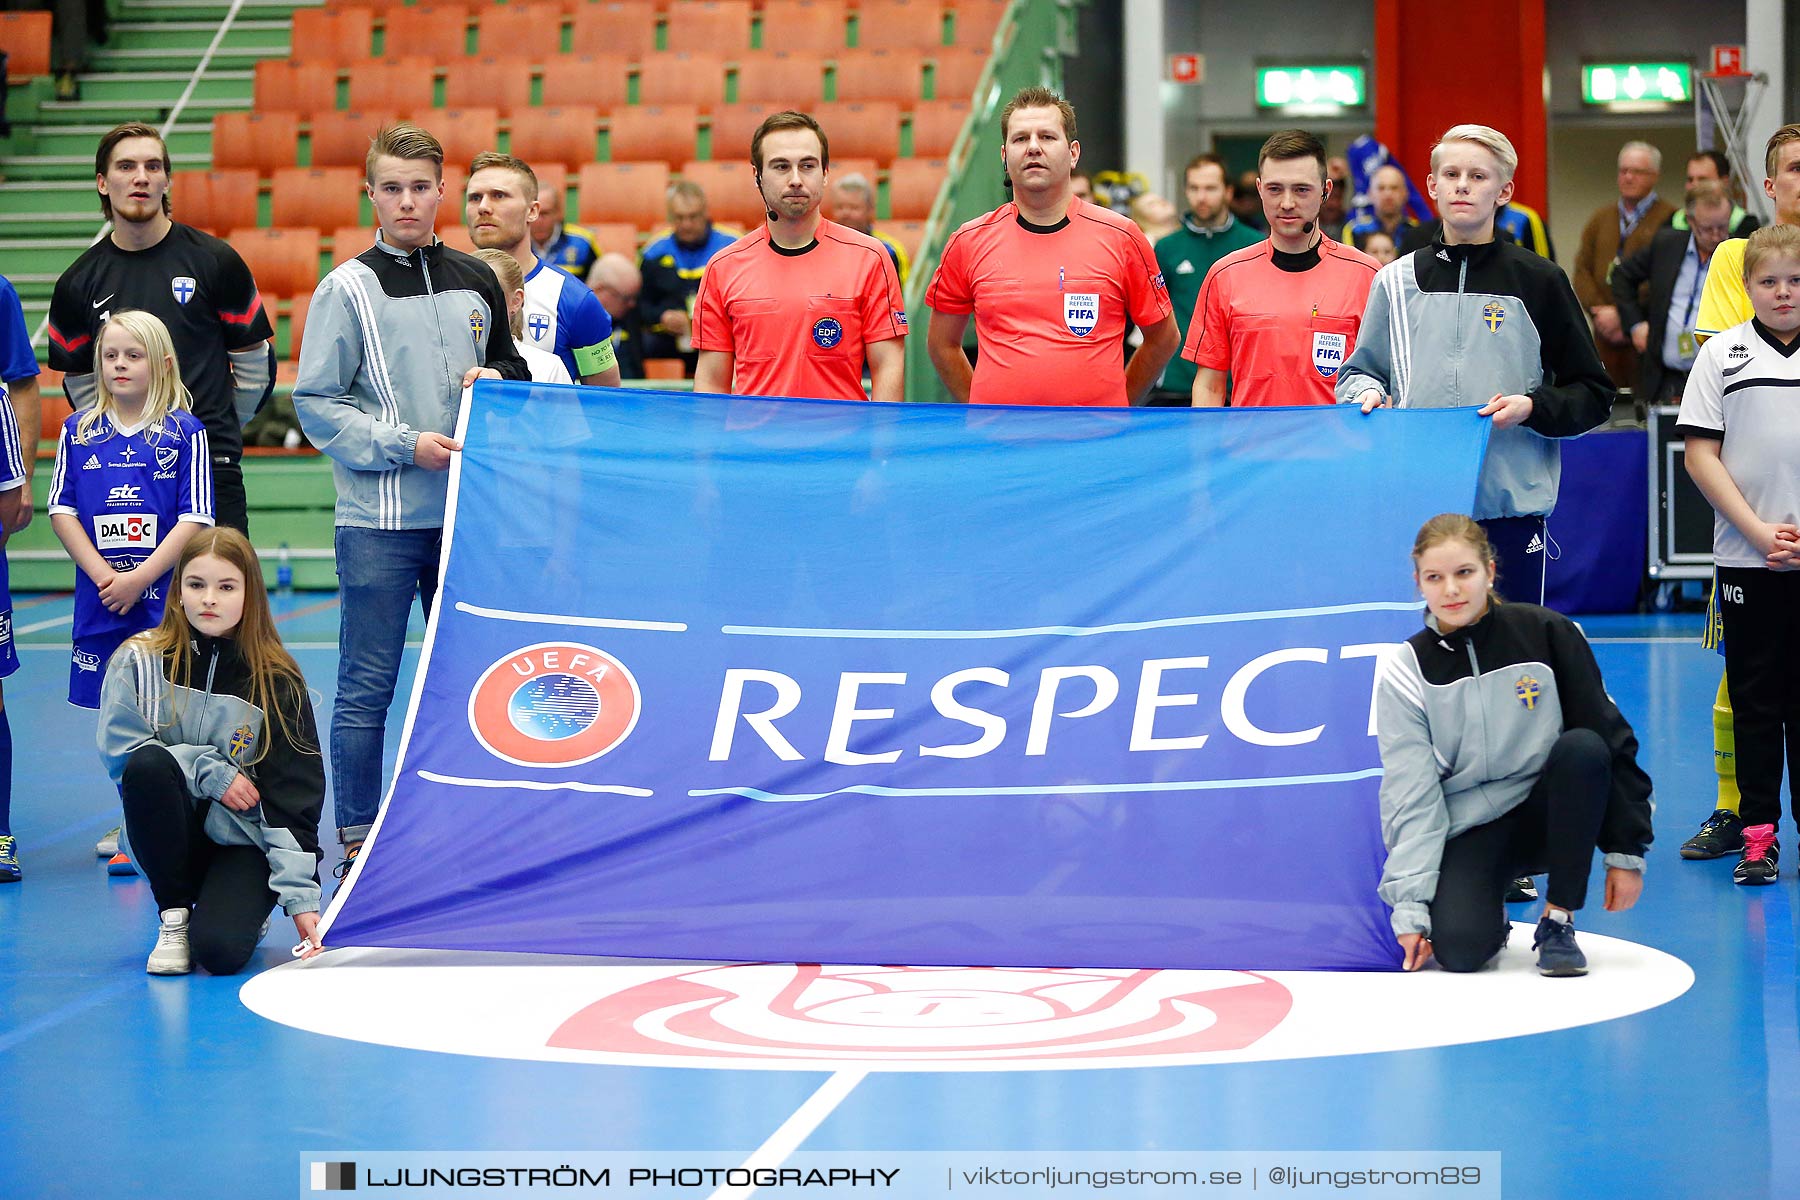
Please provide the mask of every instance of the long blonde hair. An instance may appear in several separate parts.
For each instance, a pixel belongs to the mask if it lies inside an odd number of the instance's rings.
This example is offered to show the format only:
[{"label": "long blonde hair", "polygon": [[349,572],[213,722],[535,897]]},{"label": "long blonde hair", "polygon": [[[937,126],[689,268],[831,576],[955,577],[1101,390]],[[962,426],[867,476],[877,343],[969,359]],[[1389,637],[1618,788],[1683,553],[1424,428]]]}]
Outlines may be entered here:
[{"label": "long blonde hair", "polygon": [[523,270],[510,253],[497,248],[481,248],[474,252],[476,257],[487,263],[499,279],[509,313],[508,317],[510,332],[515,340],[523,338],[523,310],[510,311],[513,295],[524,287]]},{"label": "long blonde hair", "polygon": [[109,386],[101,354],[102,343],[107,331],[117,326],[143,346],[150,368],[149,388],[143,415],[143,429],[157,430],[171,411],[192,409],[191,395],[181,380],[179,365],[168,329],[158,317],[141,310],[122,310],[111,314],[101,326],[95,340],[94,361],[97,395],[96,403],[83,413],[77,423],[75,438],[76,442],[86,442],[104,418],[118,424],[118,406]]},{"label": "long blonde hair", "polygon": [[[265,728],[274,727],[299,753],[318,754],[319,747],[308,744],[300,729],[300,698],[306,695],[305,679],[296,661],[281,643],[271,613],[259,558],[245,536],[232,528],[215,526],[204,529],[187,543],[172,574],[172,593],[166,601],[161,624],[131,639],[126,645],[144,648],[161,662],[165,677],[177,687],[192,687],[192,657],[185,651],[195,636],[179,598],[186,568],[198,557],[212,555],[240,571],[244,580],[244,603],[239,625],[229,634],[249,672],[249,701],[265,713]],[[266,736],[251,763],[259,762],[266,753],[271,740]],[[292,697],[284,704],[284,692]]]}]

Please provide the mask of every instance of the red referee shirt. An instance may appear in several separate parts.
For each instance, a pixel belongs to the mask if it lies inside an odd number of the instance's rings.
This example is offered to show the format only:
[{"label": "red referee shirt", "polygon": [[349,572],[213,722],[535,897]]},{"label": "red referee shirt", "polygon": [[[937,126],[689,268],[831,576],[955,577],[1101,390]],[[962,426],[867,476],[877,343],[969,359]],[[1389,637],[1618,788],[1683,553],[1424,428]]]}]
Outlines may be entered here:
[{"label": "red referee shirt", "polygon": [[1320,242],[1318,263],[1303,272],[1278,267],[1272,240],[1224,256],[1209,270],[1198,298],[1182,355],[1200,367],[1231,372],[1233,406],[1291,406],[1335,403],[1336,374],[1354,351],[1370,287],[1379,265],[1372,257],[1328,238]]},{"label": "red referee shirt", "polygon": [[881,242],[831,221],[821,220],[814,243],[802,250],[787,251],[771,242],[767,225],[731,244],[711,259],[701,280],[693,326],[693,346],[700,351],[721,351],[734,355],[732,394],[862,400],[865,344],[906,336],[906,315],[893,260]]},{"label": "red referee shirt", "polygon": [[949,240],[925,300],[934,310],[955,314],[973,313],[981,347],[970,394],[970,403],[1103,406],[1126,404],[1123,341],[1128,321],[1151,326],[1173,311],[1148,238],[1129,218],[1075,198],[1063,222],[1051,227],[1026,226],[1012,202],[962,226]]}]

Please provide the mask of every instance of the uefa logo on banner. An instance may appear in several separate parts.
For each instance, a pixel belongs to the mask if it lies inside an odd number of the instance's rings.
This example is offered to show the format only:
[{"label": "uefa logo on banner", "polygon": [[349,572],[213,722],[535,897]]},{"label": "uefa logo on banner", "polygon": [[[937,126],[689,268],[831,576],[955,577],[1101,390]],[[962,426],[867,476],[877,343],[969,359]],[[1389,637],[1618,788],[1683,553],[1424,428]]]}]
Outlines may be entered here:
[{"label": "uefa logo on banner", "polygon": [[635,727],[641,710],[641,694],[635,678],[616,658],[595,647],[573,642],[548,642],[524,647],[494,662],[482,674],[469,698],[469,723],[477,739],[489,752],[513,764],[531,767],[567,767],[594,760],[618,746]]}]

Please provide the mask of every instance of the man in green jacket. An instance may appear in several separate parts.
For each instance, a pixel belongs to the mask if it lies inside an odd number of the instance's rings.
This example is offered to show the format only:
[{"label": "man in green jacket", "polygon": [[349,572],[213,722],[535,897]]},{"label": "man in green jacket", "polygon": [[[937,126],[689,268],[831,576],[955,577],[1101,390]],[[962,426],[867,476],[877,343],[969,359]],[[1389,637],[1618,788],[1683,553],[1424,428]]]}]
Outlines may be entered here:
[{"label": "man in green jacket", "polygon": [[[1211,265],[1226,255],[1256,243],[1267,235],[1238,221],[1230,208],[1233,192],[1223,159],[1209,153],[1196,156],[1185,168],[1184,185],[1189,211],[1184,215],[1181,227],[1158,241],[1154,247],[1184,343],[1195,314],[1201,286]],[[1170,362],[1145,402],[1153,406],[1189,406],[1196,368],[1194,364],[1177,354]]]}]

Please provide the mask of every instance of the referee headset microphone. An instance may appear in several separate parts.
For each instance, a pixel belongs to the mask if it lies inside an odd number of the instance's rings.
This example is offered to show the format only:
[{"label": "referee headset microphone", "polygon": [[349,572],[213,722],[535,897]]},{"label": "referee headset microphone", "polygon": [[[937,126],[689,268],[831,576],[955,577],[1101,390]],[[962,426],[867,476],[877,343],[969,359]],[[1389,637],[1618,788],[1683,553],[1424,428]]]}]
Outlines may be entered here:
[{"label": "referee headset microphone", "polygon": [[764,205],[767,218],[770,222],[777,222],[780,218],[780,214],[772,208],[767,205],[766,194],[762,188],[762,170],[758,167],[753,169],[753,173],[759,198]]}]

